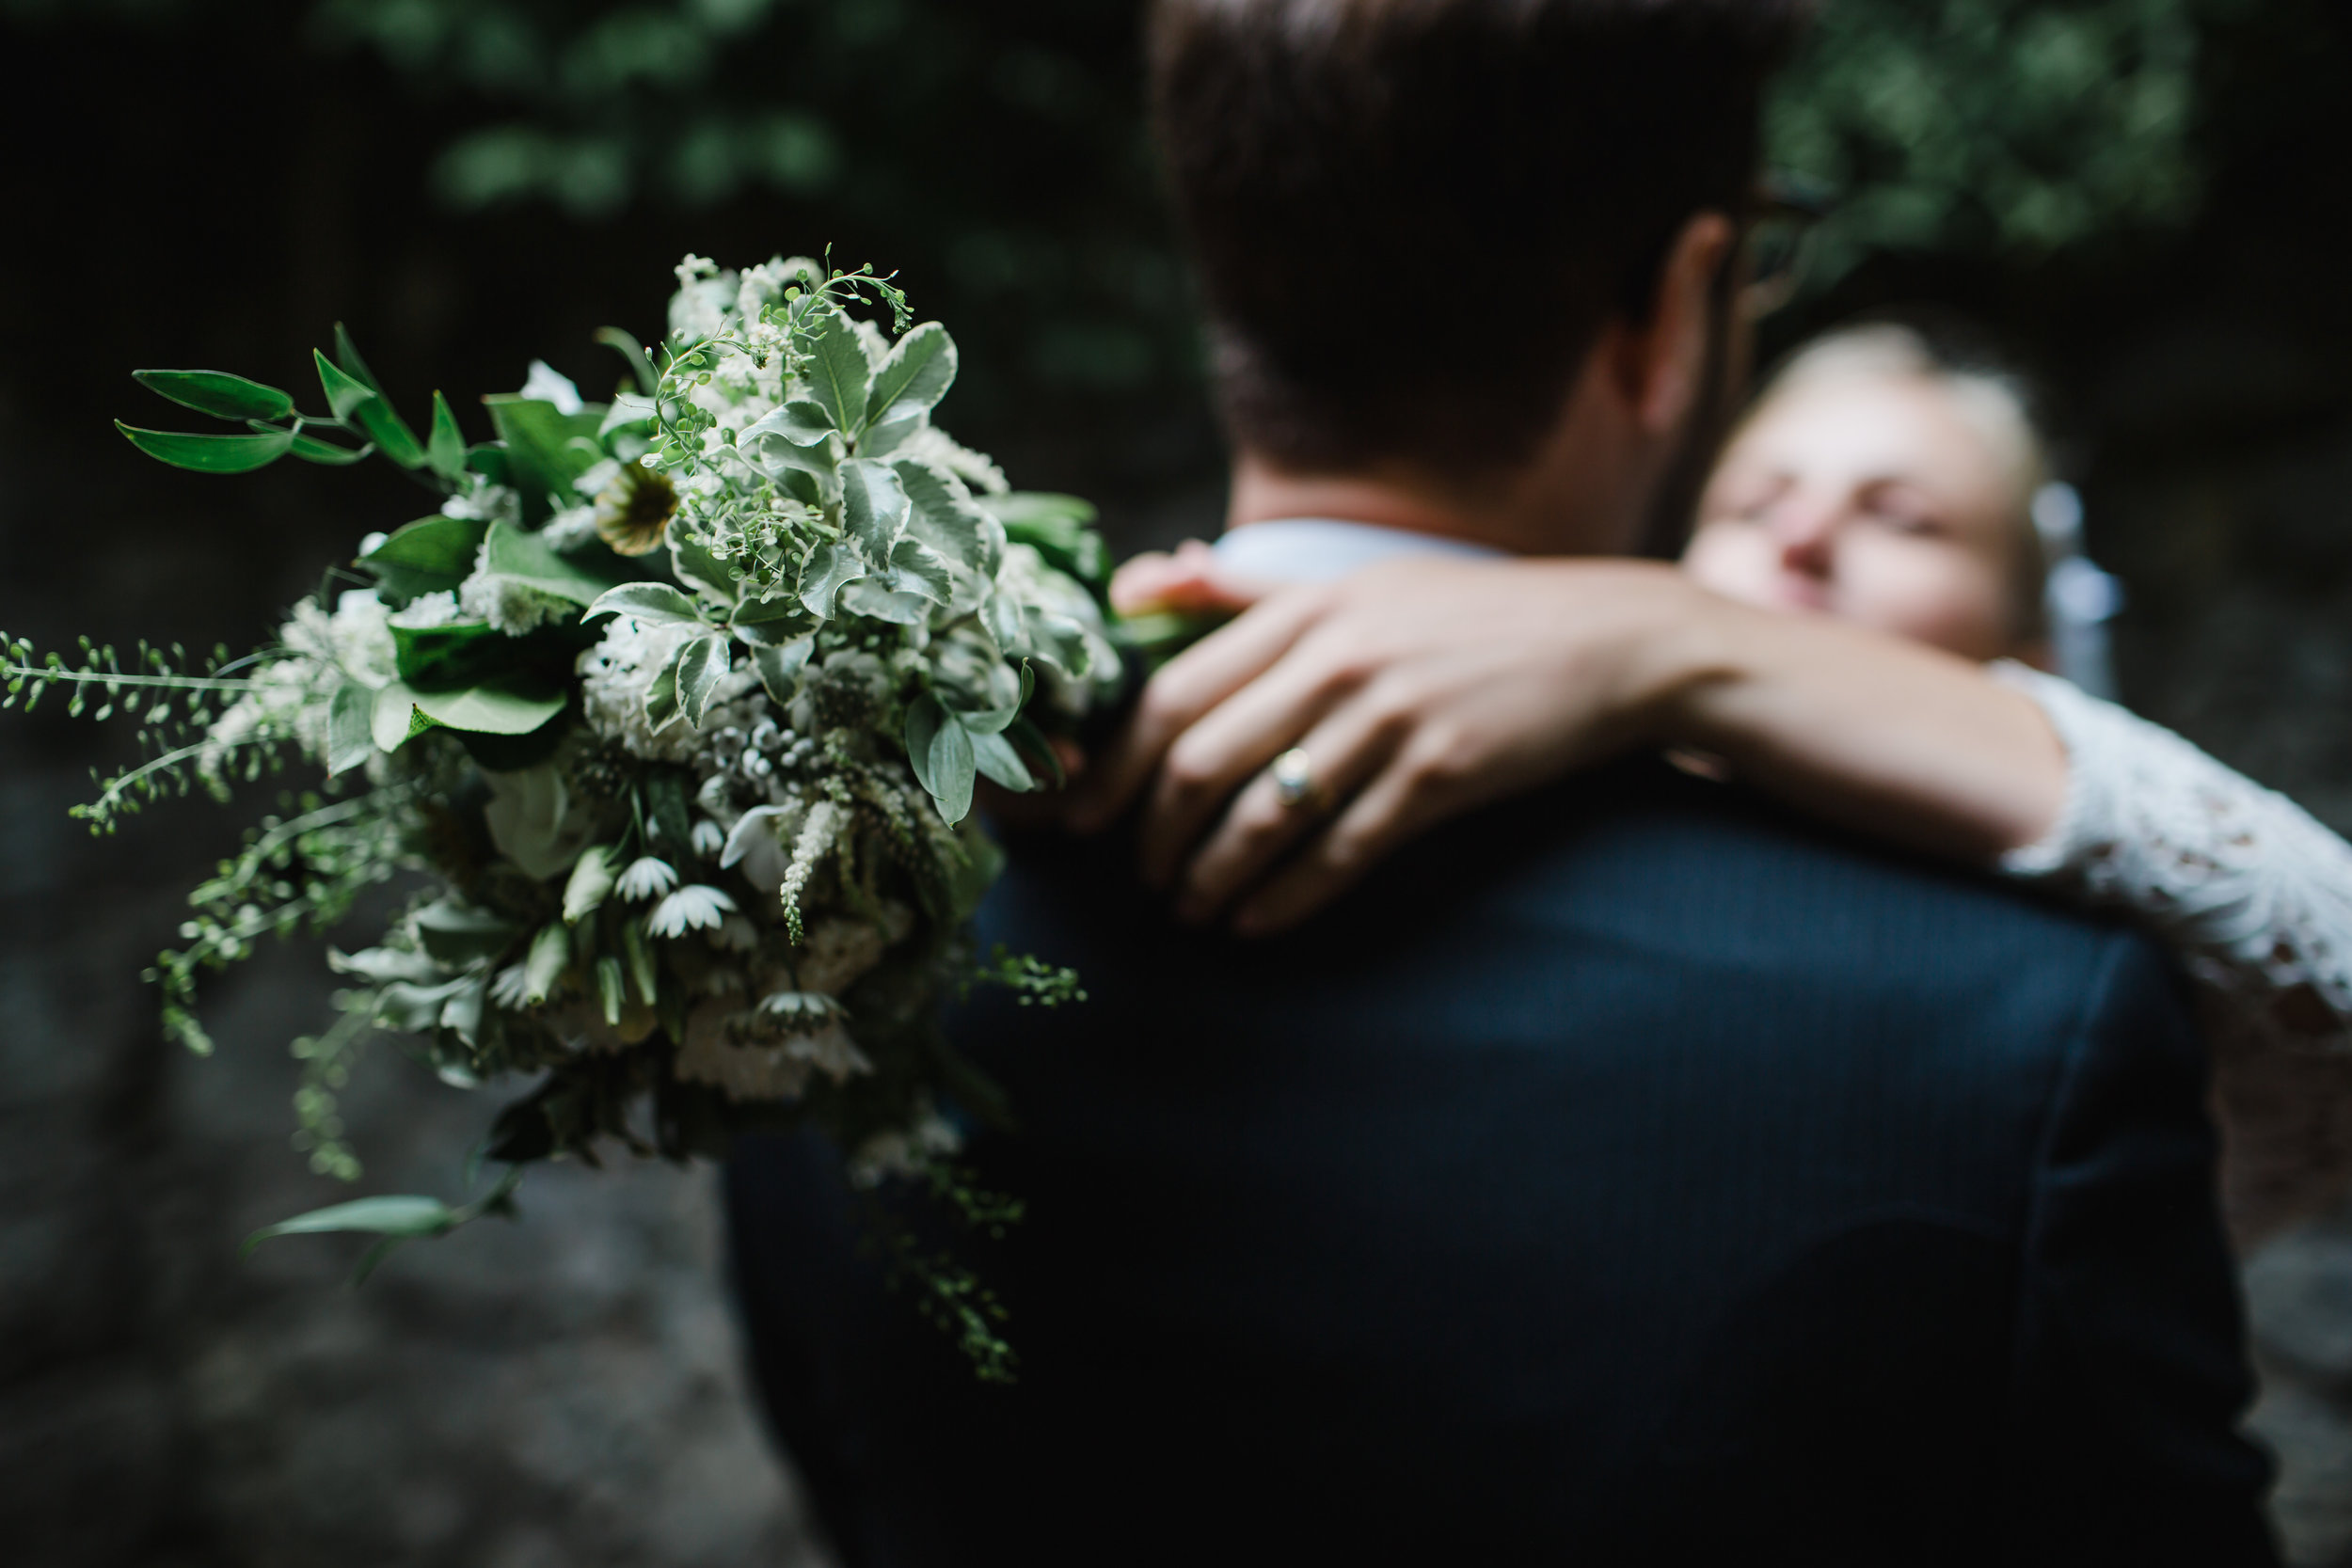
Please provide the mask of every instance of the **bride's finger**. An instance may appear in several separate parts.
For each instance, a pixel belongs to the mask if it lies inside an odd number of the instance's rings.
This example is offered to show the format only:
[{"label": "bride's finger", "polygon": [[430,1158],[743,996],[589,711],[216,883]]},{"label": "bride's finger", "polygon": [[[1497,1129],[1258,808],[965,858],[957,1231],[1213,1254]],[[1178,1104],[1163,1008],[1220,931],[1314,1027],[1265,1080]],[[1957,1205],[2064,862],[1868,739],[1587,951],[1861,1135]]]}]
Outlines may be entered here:
[{"label": "bride's finger", "polygon": [[1264,886],[1245,899],[1232,918],[1232,930],[1241,937],[1266,937],[1293,927],[1352,886],[1394,849],[1422,832],[1475,802],[1468,794],[1449,786],[1441,760],[1408,749],[1395,753],[1369,785]]},{"label": "bride's finger", "polygon": [[1138,841],[1139,867],[1147,886],[1165,887],[1238,790],[1351,694],[1359,676],[1346,661],[1335,656],[1327,639],[1311,636],[1302,639],[1263,673],[1206,713],[1172,742],[1150,788]]},{"label": "bride's finger", "polygon": [[1312,765],[1309,796],[1285,801],[1279,784],[1264,769],[1242,790],[1187,864],[1176,911],[1180,919],[1205,921],[1261,879],[1299,840],[1323,830],[1337,803],[1346,801],[1389,763],[1402,739],[1403,728],[1394,707],[1366,699],[1346,703],[1317,724],[1297,744]]},{"label": "bride's finger", "polygon": [[1133,715],[1073,788],[1067,821],[1073,831],[1083,833],[1098,831],[1115,819],[1158,766],[1173,741],[1201,717],[1279,659],[1327,609],[1328,596],[1314,590],[1278,594],[1162,666],[1147,685]]}]

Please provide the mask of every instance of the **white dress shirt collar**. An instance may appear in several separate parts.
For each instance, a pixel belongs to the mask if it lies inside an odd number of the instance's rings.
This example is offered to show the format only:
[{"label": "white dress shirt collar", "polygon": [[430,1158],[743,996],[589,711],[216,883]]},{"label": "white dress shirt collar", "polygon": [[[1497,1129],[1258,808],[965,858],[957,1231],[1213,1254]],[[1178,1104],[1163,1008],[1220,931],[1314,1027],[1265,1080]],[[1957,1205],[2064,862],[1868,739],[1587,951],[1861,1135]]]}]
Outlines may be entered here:
[{"label": "white dress shirt collar", "polygon": [[1239,578],[1272,583],[1327,582],[1384,561],[1414,556],[1476,560],[1502,558],[1507,553],[1492,546],[1463,540],[1340,519],[1301,517],[1256,521],[1226,531],[1214,546],[1221,565]]}]

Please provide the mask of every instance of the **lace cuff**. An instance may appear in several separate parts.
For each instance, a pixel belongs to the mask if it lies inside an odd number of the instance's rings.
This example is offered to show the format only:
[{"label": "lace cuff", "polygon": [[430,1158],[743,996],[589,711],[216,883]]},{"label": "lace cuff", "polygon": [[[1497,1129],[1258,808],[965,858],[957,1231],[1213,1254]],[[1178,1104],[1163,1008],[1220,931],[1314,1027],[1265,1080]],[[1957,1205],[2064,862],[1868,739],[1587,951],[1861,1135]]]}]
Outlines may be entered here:
[{"label": "lace cuff", "polygon": [[2032,697],[2047,715],[2067,752],[2069,779],[2060,818],[2042,840],[2003,856],[1999,869],[2013,877],[2066,882],[2090,901],[2131,910],[2172,943],[2195,977],[2264,1008],[2296,1034],[2342,1039],[2352,1026],[2352,847],[2285,798],[2234,772],[2174,734],[2047,674],[2005,661],[1992,668],[1994,677]]}]

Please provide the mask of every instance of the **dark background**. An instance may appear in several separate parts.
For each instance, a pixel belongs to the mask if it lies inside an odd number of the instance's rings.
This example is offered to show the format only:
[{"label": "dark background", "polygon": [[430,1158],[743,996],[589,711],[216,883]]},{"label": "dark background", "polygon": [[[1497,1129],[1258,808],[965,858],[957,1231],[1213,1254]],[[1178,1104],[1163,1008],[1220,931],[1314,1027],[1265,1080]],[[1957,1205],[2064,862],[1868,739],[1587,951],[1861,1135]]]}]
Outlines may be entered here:
[{"label": "dark background", "polygon": [[[965,370],[942,419],[1025,485],[1094,497],[1122,551],[1215,530],[1224,474],[1138,112],[1137,8],[1126,0],[0,0],[0,627],[51,648],[87,635],[251,645],[368,531],[397,526],[430,503],[387,466],[203,479],[138,459],[108,420],[186,427],[127,377],[135,366],[218,367],[294,388],[341,318],[413,420],[439,387],[479,438],[478,393],[512,389],[540,356],[602,396],[621,368],[589,335],[607,322],[655,336],[681,252],[736,264],[818,249],[898,270],[919,310],[955,330]],[[209,993],[220,1057],[196,1063],[164,1048],[136,973],[177,925],[181,895],[269,798],[161,807],[100,843],[64,816],[131,737],[47,711],[0,718],[0,1548],[32,1563],[739,1563],[811,1554],[789,1485],[766,1460],[734,1366],[703,1174],[547,1172],[525,1191],[527,1221],[411,1249],[355,1293],[335,1242],[285,1242],[239,1265],[233,1244],[251,1227],[343,1194],[289,1149],[290,1038],[320,1022],[327,983],[310,947],[269,954]],[[1962,309],[2005,336],[2047,381],[2069,472],[2087,492],[2092,548],[2130,587],[2118,651],[2128,701],[2352,828],[2352,305],[2343,282],[2352,154],[2352,18],[2328,0],[1834,0],[1772,109],[1774,154],[1844,189],[1810,292],[1769,326],[1777,345],[1865,307],[1930,301]],[[2249,1270],[2267,1391],[2256,1423],[2286,1462],[2279,1511],[2299,1563],[2352,1563],[2352,1252],[2327,1224],[2275,1244]],[[371,1191],[457,1191],[461,1157],[490,1110],[379,1051],[345,1096]]]}]

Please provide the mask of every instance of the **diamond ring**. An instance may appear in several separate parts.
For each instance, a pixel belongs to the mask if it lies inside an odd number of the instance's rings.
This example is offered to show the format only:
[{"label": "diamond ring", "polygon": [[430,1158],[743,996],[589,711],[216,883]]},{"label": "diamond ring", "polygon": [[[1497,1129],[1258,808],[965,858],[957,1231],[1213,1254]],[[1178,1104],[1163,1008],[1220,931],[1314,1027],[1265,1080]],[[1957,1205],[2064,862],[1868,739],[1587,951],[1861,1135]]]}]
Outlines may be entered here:
[{"label": "diamond ring", "polygon": [[1303,749],[1294,747],[1280,753],[1271,764],[1269,771],[1279,800],[1284,806],[1294,807],[1317,802],[1321,794],[1315,780],[1311,759]]}]

